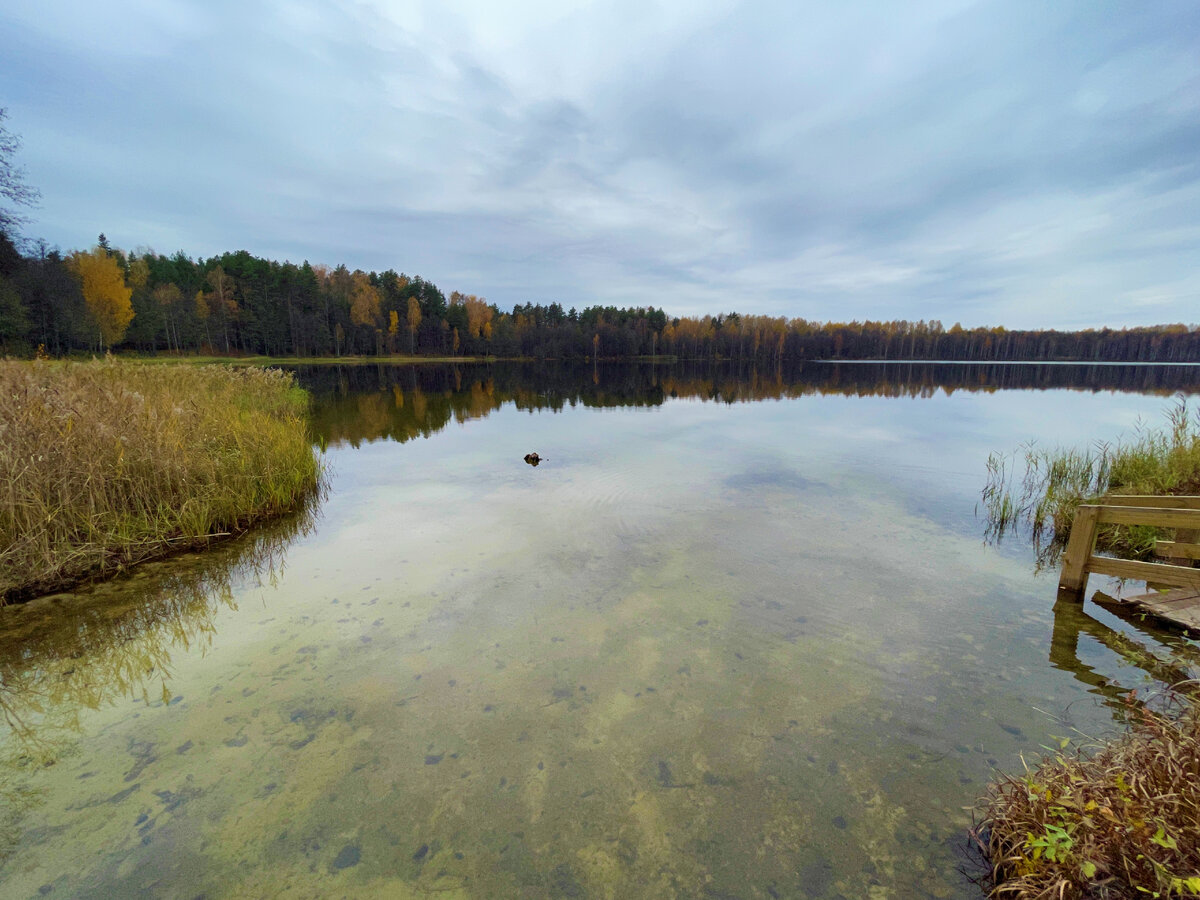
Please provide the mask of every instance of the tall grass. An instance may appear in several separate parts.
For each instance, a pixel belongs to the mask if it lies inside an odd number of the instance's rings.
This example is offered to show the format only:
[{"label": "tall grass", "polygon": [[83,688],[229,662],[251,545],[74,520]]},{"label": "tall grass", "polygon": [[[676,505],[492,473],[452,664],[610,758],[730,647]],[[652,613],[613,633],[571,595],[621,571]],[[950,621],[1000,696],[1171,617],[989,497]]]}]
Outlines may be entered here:
[{"label": "tall grass", "polygon": [[[1200,417],[1191,412],[1182,397],[1166,415],[1166,424],[1157,428],[1139,428],[1131,438],[1113,443],[1101,442],[1088,449],[1066,448],[1043,449],[1030,444],[1014,455],[994,453],[988,459],[988,478],[982,497],[988,514],[988,536],[997,539],[1024,526],[1030,530],[1041,564],[1054,564],[1065,546],[1078,505],[1108,494],[1200,494]],[[1129,557],[1146,557],[1162,531],[1146,526],[1103,526],[1098,533],[1098,547]]]},{"label": "tall grass", "polygon": [[305,419],[307,396],[286,372],[256,368],[145,366],[108,360],[86,363],[0,362],[0,599],[21,599],[96,575],[110,574],[134,563],[240,531],[296,506],[318,483],[322,464],[312,448]]}]

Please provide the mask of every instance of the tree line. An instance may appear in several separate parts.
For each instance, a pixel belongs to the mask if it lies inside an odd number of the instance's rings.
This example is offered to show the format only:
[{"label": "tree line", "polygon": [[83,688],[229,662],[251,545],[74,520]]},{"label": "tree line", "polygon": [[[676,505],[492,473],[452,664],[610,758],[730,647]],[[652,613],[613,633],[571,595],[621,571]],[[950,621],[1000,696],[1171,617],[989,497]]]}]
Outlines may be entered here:
[{"label": "tree line", "polygon": [[0,351],[27,355],[39,348],[52,355],[101,350],[294,357],[387,356],[395,354],[444,357],[615,358],[662,355],[691,359],[729,360],[770,367],[805,359],[896,359],[973,361],[1060,360],[1171,362],[1200,361],[1200,327],[1180,324],[1136,328],[1071,331],[944,327],[940,321],[832,322],[732,313],[698,317],[671,317],[655,307],[590,306],[581,311],[558,304],[519,304],[507,312],[475,294],[445,293],[430,281],[391,270],[376,272],[267,260],[241,250],[205,260],[145,251],[128,253],[109,245],[103,234],[92,249],[64,254],[39,242],[24,254],[0,231]]}]

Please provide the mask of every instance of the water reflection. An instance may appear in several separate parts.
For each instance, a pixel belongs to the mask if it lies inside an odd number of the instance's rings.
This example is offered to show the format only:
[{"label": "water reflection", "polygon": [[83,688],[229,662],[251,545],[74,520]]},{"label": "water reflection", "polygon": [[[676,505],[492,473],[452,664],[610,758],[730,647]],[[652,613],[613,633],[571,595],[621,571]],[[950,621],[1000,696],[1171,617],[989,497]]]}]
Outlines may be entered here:
[{"label": "water reflection", "polygon": [[1049,657],[1052,666],[1070,674],[1122,718],[1131,706],[1130,689],[1099,673],[1080,658],[1079,641],[1081,636],[1089,637],[1133,667],[1160,684],[1187,690],[1195,674],[1188,666],[1198,661],[1193,649],[1185,642],[1173,640],[1163,631],[1145,628],[1146,633],[1162,644],[1171,655],[1166,659],[1127,635],[1108,626],[1086,612],[1082,603],[1059,599],[1054,606],[1054,620]]},{"label": "water reflection", "polygon": [[250,582],[274,584],[284,570],[286,549],[296,538],[309,534],[315,525],[320,497],[310,497],[303,508],[244,537],[201,552],[143,564],[133,574],[72,592],[47,596],[24,605],[5,608],[0,623],[0,711],[8,730],[0,741],[0,860],[13,840],[17,819],[36,798],[15,786],[14,777],[24,771],[56,765],[82,731],[85,714],[125,699],[139,700],[149,706],[172,703],[172,655],[193,652],[203,655],[215,636],[215,617],[221,609],[236,609],[235,589]]},{"label": "water reflection", "polygon": [[1168,396],[1179,391],[1195,390],[1199,369],[1186,366],[1083,365],[1040,364],[1020,365],[956,365],[929,363],[815,363],[771,370],[720,364],[523,364],[517,363],[413,366],[361,365],[300,367],[299,381],[315,395],[315,426],[320,437],[332,445],[387,439],[403,442],[436,433],[452,423],[482,418],[509,403],[524,411],[559,411],[568,407],[610,408],[659,406],[673,399],[690,398],[727,404],[825,395],[925,398],[956,393],[1067,389],[1090,392],[1131,392]]}]

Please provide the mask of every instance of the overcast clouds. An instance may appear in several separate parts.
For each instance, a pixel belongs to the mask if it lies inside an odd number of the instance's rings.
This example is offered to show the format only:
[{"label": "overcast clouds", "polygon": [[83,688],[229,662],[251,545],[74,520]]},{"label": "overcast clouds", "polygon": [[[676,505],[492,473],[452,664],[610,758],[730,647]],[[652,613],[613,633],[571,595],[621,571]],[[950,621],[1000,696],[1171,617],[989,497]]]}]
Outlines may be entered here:
[{"label": "overcast clouds", "polygon": [[698,2],[368,3],[7,0],[0,12],[0,102],[24,144],[18,161],[44,198],[26,232],[67,248],[90,245],[101,230],[117,245],[204,256],[241,248],[263,256],[419,273],[445,289],[481,293],[504,308],[523,301],[663,306],[673,314],[739,311],[824,319],[937,318],[950,323],[1070,327],[1200,321],[1200,2],[1181,2],[783,3]]}]

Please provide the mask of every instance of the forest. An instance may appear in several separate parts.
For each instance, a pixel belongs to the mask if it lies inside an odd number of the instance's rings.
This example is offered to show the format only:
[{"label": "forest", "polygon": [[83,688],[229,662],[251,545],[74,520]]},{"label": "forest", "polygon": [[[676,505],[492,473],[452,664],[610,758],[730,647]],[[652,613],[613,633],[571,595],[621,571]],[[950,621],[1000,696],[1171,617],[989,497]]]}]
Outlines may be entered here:
[{"label": "forest", "polygon": [[262,259],[242,250],[203,260],[178,252],[168,257],[148,250],[127,252],[111,246],[103,234],[93,249],[65,254],[38,241],[23,252],[0,230],[0,352],[13,356],[64,355],[112,350],[142,354],[257,355],[294,358],[395,356],[524,358],[541,359],[615,359],[662,355],[688,359],[727,360],[774,367],[809,359],[949,360],[978,362],[1080,360],[1086,361],[1200,362],[1200,326],[1177,324],[1133,328],[1066,331],[946,326],[939,321],[827,322],[734,313],[676,318],[655,307],[591,306],[580,310],[557,303],[524,303],[504,311],[480,296],[453,291],[448,296],[434,283],[390,269],[381,273]]}]

